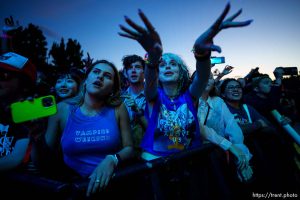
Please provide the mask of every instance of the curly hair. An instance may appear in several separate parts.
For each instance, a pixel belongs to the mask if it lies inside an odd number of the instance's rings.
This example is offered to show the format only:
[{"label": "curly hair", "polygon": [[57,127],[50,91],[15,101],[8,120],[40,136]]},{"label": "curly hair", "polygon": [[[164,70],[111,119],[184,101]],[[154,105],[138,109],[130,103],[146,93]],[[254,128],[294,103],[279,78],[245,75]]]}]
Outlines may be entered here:
[{"label": "curly hair", "polygon": [[128,66],[129,68],[131,64],[138,61],[141,62],[141,63],[144,69],[145,67],[145,62],[142,57],[139,56],[134,54],[135,55],[129,55],[125,56],[122,58],[123,70],[128,68]]},{"label": "curly hair", "polygon": [[234,81],[236,82],[242,87],[241,83],[235,79],[233,78],[227,78],[225,79],[224,79],[220,86],[220,94],[224,94],[226,88],[229,82]]},{"label": "curly hair", "polygon": [[[181,58],[181,57],[175,54],[171,53],[164,53],[162,56],[162,60],[167,57],[174,60],[178,64],[179,68],[179,72],[178,87],[178,94],[183,92],[188,88],[190,81],[190,77],[188,67],[185,63]],[[159,82],[160,86],[162,86],[161,83],[162,82]]]}]

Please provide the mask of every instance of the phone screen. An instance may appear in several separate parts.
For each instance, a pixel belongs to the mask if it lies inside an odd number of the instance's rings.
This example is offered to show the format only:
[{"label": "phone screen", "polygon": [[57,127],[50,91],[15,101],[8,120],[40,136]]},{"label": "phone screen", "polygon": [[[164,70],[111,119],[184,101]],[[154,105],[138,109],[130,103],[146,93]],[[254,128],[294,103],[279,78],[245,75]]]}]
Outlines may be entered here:
[{"label": "phone screen", "polygon": [[218,64],[225,63],[225,57],[211,57],[211,64]]}]

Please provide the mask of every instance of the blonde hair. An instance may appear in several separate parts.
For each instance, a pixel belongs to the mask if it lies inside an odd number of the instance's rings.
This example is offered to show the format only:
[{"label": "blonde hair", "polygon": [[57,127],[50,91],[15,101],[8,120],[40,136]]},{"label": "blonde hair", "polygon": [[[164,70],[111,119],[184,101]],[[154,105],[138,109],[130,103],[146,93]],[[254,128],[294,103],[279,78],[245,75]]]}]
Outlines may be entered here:
[{"label": "blonde hair", "polygon": [[[114,72],[114,82],[111,95],[104,99],[104,101],[107,106],[111,106],[115,107],[120,105],[122,102],[120,96],[121,91],[120,80],[119,74],[117,69],[115,65],[112,63],[106,60],[98,60],[91,64],[91,65],[87,70],[85,76],[85,78],[83,82],[86,80],[89,74],[96,65],[101,63],[109,65],[113,70]],[[84,102],[84,98],[86,91],[85,84],[81,84],[79,93],[75,97],[65,101],[65,102],[70,104],[75,105],[81,106]]]},{"label": "blonde hair", "polygon": [[[172,53],[164,53],[162,56],[162,60],[167,57],[168,57],[173,60],[178,64],[179,68],[179,72],[178,87],[178,94],[183,92],[188,88],[190,81],[190,77],[188,69],[188,67],[180,56],[177,55]],[[160,81],[160,86],[162,86]]]}]

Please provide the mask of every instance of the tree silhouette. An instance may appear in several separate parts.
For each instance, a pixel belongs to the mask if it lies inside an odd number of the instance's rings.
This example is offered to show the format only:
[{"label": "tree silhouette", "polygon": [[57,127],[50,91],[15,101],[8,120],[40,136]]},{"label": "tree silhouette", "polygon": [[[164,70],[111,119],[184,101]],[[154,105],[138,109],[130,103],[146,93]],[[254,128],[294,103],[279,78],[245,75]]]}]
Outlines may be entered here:
[{"label": "tree silhouette", "polygon": [[57,70],[61,72],[65,72],[70,70],[70,68],[77,68],[82,69],[84,65],[83,60],[82,62],[83,52],[81,49],[81,45],[80,45],[77,40],[70,39],[69,38],[67,43],[65,45],[65,41],[62,37],[60,44],[54,42],[50,51],[49,52],[49,56],[51,56],[52,64],[57,67]]},{"label": "tree silhouette", "polygon": [[52,45],[52,47],[50,51],[49,52],[49,56],[53,57],[52,58],[52,64],[57,67],[61,68],[62,71],[64,69],[62,68],[67,68],[66,54],[65,49],[65,45],[64,40],[62,37],[60,44],[59,44],[55,42]]},{"label": "tree silhouette", "polygon": [[81,50],[81,46],[77,41],[77,40],[68,39],[67,48],[66,46],[66,51],[68,63],[70,67],[77,67],[81,68],[83,67],[83,63],[82,59],[83,55],[83,51]]},{"label": "tree silhouette", "polygon": [[32,63],[34,63],[36,66],[38,70],[42,70],[43,68],[47,66],[46,60],[47,50],[47,44],[46,39],[43,33],[39,28],[39,27],[34,25],[30,23],[26,29],[25,27],[25,29],[21,26],[15,30],[11,33],[13,36],[13,51],[30,59]]}]

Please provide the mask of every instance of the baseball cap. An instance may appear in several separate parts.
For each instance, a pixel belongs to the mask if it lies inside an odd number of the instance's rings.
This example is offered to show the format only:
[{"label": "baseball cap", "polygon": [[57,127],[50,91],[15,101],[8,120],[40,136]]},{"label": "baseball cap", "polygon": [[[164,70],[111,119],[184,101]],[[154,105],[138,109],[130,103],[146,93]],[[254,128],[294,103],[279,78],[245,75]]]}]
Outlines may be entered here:
[{"label": "baseball cap", "polygon": [[8,71],[16,72],[21,74],[27,77],[33,83],[35,83],[37,77],[36,68],[29,60],[29,59],[25,57],[18,54],[12,52],[8,52],[1,55],[0,56],[0,69]]}]

